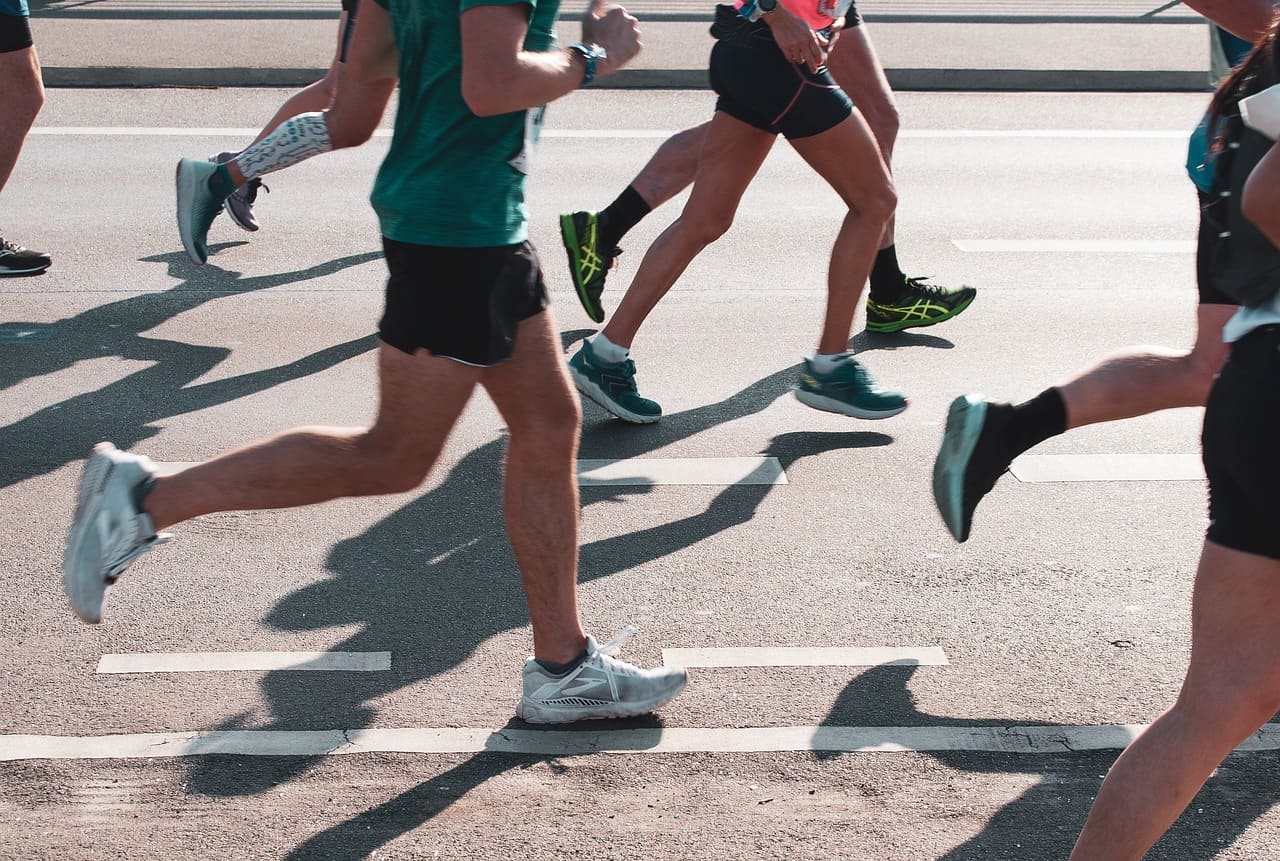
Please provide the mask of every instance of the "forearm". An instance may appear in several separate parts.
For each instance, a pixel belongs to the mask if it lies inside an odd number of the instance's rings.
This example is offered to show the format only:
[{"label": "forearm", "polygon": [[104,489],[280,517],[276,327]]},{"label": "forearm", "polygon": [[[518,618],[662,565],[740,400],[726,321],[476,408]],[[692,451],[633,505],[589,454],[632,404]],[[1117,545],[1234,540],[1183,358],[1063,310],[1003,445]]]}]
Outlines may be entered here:
[{"label": "forearm", "polygon": [[1242,205],[1245,216],[1274,244],[1280,247],[1280,146],[1274,146],[1253,170],[1247,180],[1243,192]]},{"label": "forearm", "polygon": [[1186,5],[1230,32],[1250,42],[1256,43],[1269,25],[1276,12],[1275,4],[1270,0],[1184,0]]},{"label": "forearm", "polygon": [[463,82],[463,96],[471,110],[481,117],[514,112],[549,103],[573,91],[582,85],[586,73],[585,60],[575,52],[563,49],[547,52],[520,52],[515,56],[513,65],[499,73],[486,73],[480,70],[470,79],[464,73]]}]

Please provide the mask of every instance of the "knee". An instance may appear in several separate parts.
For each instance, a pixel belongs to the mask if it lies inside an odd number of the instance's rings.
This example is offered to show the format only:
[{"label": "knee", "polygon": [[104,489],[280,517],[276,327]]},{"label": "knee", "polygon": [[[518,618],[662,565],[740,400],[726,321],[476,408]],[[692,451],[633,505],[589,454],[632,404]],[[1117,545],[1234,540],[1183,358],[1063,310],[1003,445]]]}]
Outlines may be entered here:
[{"label": "knee", "polygon": [[377,495],[409,492],[422,484],[439,454],[439,448],[425,450],[407,440],[393,438],[374,427],[357,439],[355,448],[359,456],[354,459],[359,473],[357,484],[362,495]]},{"label": "knee", "polygon": [[20,127],[30,127],[45,104],[45,91],[38,77],[32,80],[29,86],[20,87],[6,97],[9,107],[10,115]]},{"label": "knee", "polygon": [[718,240],[732,227],[735,213],[731,210],[715,210],[713,211],[685,211],[680,218],[681,230],[688,236],[702,246],[708,245]]},{"label": "knee", "polygon": [[896,209],[897,203],[897,193],[891,178],[886,174],[883,181],[866,193],[862,199],[857,202],[856,208],[859,214],[874,224],[886,225],[892,217]]},{"label": "knee", "polygon": [[360,124],[341,119],[334,123],[331,115],[329,122],[329,132],[331,145],[334,150],[357,147],[361,146],[369,140],[376,128],[376,121],[372,124]]},{"label": "knee", "polygon": [[1234,747],[1247,738],[1280,712],[1280,680],[1269,682],[1256,678],[1249,678],[1219,683],[1210,690],[1197,692],[1183,689],[1175,708],[1192,721],[1204,737],[1217,737],[1222,744]]},{"label": "knee", "polygon": [[888,100],[873,105],[866,115],[866,118],[886,162],[888,162],[899,133],[901,123],[900,115],[895,102]]},{"label": "knee", "polygon": [[545,452],[550,453],[561,449],[576,450],[582,419],[580,400],[570,391],[566,391],[563,396],[540,403],[537,410],[508,420],[508,428],[512,445],[532,445]]}]

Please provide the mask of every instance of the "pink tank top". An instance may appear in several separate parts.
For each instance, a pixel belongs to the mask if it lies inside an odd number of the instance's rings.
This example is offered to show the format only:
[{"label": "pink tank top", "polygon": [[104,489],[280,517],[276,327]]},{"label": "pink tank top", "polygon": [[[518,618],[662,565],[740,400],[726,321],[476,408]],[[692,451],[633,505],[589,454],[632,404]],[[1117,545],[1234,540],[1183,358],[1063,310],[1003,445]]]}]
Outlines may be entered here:
[{"label": "pink tank top", "polygon": [[[844,15],[852,4],[852,0],[779,0],[780,4],[803,21],[813,30],[821,30],[831,25],[834,20]],[[740,9],[746,0],[735,0],[734,5],[736,9]]]}]

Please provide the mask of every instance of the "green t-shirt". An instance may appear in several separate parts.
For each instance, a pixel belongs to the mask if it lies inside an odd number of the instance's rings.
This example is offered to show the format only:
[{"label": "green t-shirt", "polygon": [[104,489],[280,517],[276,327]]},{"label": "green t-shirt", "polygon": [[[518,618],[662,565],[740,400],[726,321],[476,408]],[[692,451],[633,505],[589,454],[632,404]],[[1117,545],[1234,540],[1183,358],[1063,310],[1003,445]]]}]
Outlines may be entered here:
[{"label": "green t-shirt", "polygon": [[[448,247],[481,247],[516,244],[527,239],[527,213],[524,201],[525,182],[544,107],[489,117],[476,117],[461,97],[460,13],[475,6],[508,4],[512,0],[376,0],[391,14],[399,55],[399,103],[391,146],[378,174],[371,196],[384,236],[401,242]],[[528,0],[530,19],[524,50],[545,51],[553,49],[559,0]]]}]

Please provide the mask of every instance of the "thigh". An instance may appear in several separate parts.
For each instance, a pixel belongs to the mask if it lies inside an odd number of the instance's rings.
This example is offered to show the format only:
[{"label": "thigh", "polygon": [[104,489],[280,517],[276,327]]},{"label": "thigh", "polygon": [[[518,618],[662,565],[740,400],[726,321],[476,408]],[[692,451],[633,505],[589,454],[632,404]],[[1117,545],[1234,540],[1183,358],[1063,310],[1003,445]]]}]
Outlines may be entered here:
[{"label": "thigh", "polygon": [[375,421],[370,433],[374,444],[385,450],[420,451],[424,459],[433,460],[469,399],[480,377],[480,369],[434,356],[424,350],[408,353],[382,342],[379,352],[379,405]]},{"label": "thigh", "polygon": [[549,308],[519,323],[515,345],[510,361],[483,370],[480,381],[512,430],[562,421],[576,431],[579,421],[577,396],[568,375],[560,336]]},{"label": "thigh", "polygon": [[834,79],[850,98],[854,106],[863,113],[871,126],[887,160],[891,159],[896,133],[897,108],[893,92],[864,25],[842,30],[828,56],[828,67]]},{"label": "thigh", "polygon": [[867,123],[859,113],[855,111],[837,126],[821,134],[789,141],[796,150],[832,187],[852,209],[870,199],[878,199],[892,189],[892,182],[887,165]]},{"label": "thigh", "polygon": [[682,218],[704,218],[714,222],[730,219],[736,211],[743,194],[770,151],[776,138],[773,133],[762,131],[726,113],[717,112],[708,126],[698,164],[690,197],[683,211]]}]

